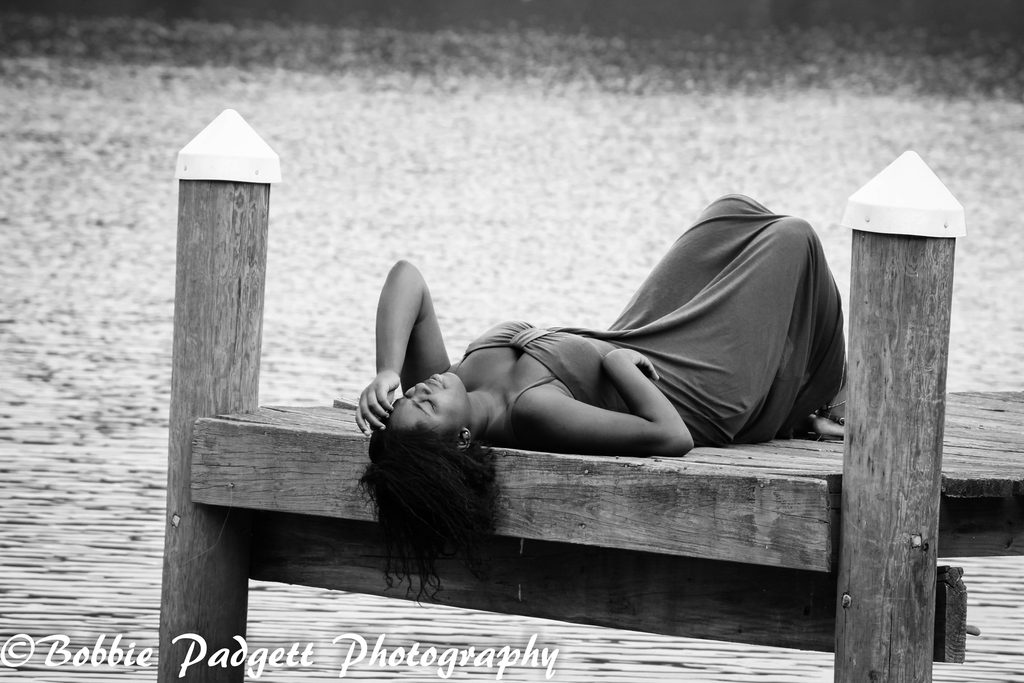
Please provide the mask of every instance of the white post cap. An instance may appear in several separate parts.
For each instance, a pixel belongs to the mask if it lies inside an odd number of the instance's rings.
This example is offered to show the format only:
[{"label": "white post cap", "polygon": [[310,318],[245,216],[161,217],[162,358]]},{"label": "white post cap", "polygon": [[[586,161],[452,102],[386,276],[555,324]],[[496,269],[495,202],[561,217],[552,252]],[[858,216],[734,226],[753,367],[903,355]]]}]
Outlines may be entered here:
[{"label": "white post cap", "polygon": [[226,109],[183,148],[178,152],[175,179],[236,181],[267,184],[281,182],[280,164],[279,157],[269,146],[245,121],[234,109]]},{"label": "white post cap", "polygon": [[841,224],[848,228],[879,233],[933,237],[958,237],[966,235],[965,210],[919,155],[908,150],[849,198]]}]

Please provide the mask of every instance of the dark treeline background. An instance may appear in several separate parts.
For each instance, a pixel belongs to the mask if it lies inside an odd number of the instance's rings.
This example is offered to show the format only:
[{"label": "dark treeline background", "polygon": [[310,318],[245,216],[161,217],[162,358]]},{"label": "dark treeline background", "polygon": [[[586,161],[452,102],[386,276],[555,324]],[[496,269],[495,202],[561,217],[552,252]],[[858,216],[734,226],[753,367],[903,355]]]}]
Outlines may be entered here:
[{"label": "dark treeline background", "polygon": [[386,24],[417,30],[432,30],[451,27],[472,28],[504,27],[513,24],[559,31],[656,35],[684,30],[701,32],[725,28],[786,28],[833,24],[883,28],[908,27],[961,35],[973,32],[1024,36],[1024,0],[4,0],[0,6],[10,11],[88,16],[130,15],[154,19],[263,20],[318,22],[334,24]]}]

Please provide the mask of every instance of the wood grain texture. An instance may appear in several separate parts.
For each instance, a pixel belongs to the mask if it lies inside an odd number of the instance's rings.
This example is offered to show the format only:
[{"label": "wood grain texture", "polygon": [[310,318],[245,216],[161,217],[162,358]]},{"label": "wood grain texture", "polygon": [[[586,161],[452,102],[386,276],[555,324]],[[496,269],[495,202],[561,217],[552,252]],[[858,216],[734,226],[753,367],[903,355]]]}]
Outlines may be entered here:
[{"label": "wood grain texture", "polygon": [[[499,535],[737,561],[828,572],[832,554],[830,501],[826,482],[817,479],[771,476],[733,466],[693,463],[685,459],[654,460],[549,454],[500,449],[496,463],[498,489],[496,528]],[[263,409],[254,415],[200,420],[196,424],[192,475],[193,499],[206,503],[361,520],[374,519],[357,482],[368,462],[367,441],[348,420],[349,412],[336,410],[331,414]]]},{"label": "wood grain texture", "polygon": [[[447,605],[671,635],[822,650],[831,649],[833,640],[835,575],[823,573],[529,539],[494,537],[483,550],[487,575],[483,581],[471,576],[460,559],[442,559],[438,565],[443,590],[436,595],[439,603]],[[252,578],[409,599],[406,582],[388,590],[383,575],[383,552],[376,523],[276,513],[259,513],[255,516],[252,557]]]},{"label": "wood grain texture", "polygon": [[[180,181],[168,469],[167,509],[160,623],[160,681],[178,680],[178,671],[187,649],[187,643],[170,644],[173,637],[187,632],[202,634],[212,651],[234,645],[233,636],[245,634],[248,583],[249,514],[244,510],[195,504],[190,494],[193,425],[197,417],[255,410],[258,406],[258,385],[266,257],[269,185],[199,181]],[[189,681],[242,681],[242,668],[197,667],[189,671]]]},{"label": "wood grain texture", "polygon": [[1024,555],[1024,496],[963,498],[943,496],[940,509],[938,552],[940,557],[979,557]]},{"label": "wood grain texture", "polygon": [[843,473],[841,545],[837,602],[848,596],[847,604],[837,613],[835,681],[931,681],[935,616],[935,583],[945,410],[945,389],[955,240],[877,234],[853,231],[847,419]]},{"label": "wood grain texture", "polygon": [[[358,469],[355,465],[347,476],[337,471],[332,449],[338,449],[337,437],[352,438],[343,448],[355,450],[354,457],[365,462],[365,449],[351,410],[317,407],[292,408],[269,407],[250,414],[227,416],[222,420],[240,425],[239,433],[264,425],[299,432],[288,435],[289,449],[271,457],[273,433],[257,429],[258,435],[238,437],[260,441],[260,469],[250,469],[245,476],[246,489],[228,487],[242,468],[251,467],[247,447],[228,443],[234,432],[221,425],[216,439],[198,441],[194,483],[197,499],[207,503],[359,519],[372,519],[361,495],[344,487]],[[1009,445],[1006,451],[965,446],[947,426],[946,448],[955,443],[954,453],[943,458],[943,488],[939,551],[943,557],[1024,555],[1024,526],[1021,497],[1008,492],[1024,490],[1024,458],[1015,454],[1021,447],[1008,432],[1000,432]],[[739,478],[810,478],[824,481],[829,492],[829,510],[833,567],[837,555],[842,483],[842,442],[791,440],[718,449],[698,447],[684,458],[653,459],[638,461],[645,464],[665,463],[674,472],[699,472],[703,466],[723,477],[734,472]],[[1024,421],[1024,399],[1014,394],[987,394],[983,400],[1004,406],[1012,421]],[[953,393],[948,402],[953,408],[963,405],[961,396]],[[211,426],[202,420],[197,434],[204,435]],[[584,529],[579,529],[571,538],[579,538]],[[521,535],[533,537],[528,529]]]},{"label": "wood grain texture", "polygon": [[[961,497],[1003,497],[1024,494],[1024,396],[1019,392],[988,393],[956,393],[948,395],[945,425],[943,430],[942,491],[945,495]],[[841,492],[844,442],[793,439],[725,448],[696,448],[685,457],[695,462],[738,464],[772,473],[826,478],[832,492]]]},{"label": "wood grain texture", "polygon": [[936,589],[936,613],[934,647],[934,662],[961,663],[965,662],[967,613],[967,591],[962,578],[964,569],[957,567],[942,566],[937,568]]},{"label": "wood grain texture", "polygon": [[[443,590],[436,595],[439,604],[677,636],[825,651],[834,649],[836,574],[546,541],[494,537],[482,551],[487,573],[483,580],[472,577],[459,559],[442,559],[438,564]],[[255,513],[252,554],[252,578],[408,599],[406,582],[388,589],[383,576],[383,551],[376,523],[280,513]]]}]

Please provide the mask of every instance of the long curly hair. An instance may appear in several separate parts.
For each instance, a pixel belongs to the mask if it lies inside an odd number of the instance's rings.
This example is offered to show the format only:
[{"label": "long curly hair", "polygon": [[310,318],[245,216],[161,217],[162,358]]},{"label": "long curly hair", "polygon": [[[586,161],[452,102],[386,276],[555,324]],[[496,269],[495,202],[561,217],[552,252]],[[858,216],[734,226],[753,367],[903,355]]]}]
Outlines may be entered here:
[{"label": "long curly hair", "polygon": [[439,557],[452,557],[461,553],[467,566],[476,577],[483,577],[478,547],[494,527],[495,479],[494,457],[490,448],[476,441],[460,448],[454,432],[450,435],[427,431],[399,431],[385,429],[373,431],[369,447],[370,462],[360,480],[360,486],[373,503],[382,532],[386,555],[385,579],[389,588],[393,586],[394,578],[408,580],[407,595],[413,591],[413,577],[418,577],[417,602],[425,596],[433,600],[442,585],[434,564]]}]

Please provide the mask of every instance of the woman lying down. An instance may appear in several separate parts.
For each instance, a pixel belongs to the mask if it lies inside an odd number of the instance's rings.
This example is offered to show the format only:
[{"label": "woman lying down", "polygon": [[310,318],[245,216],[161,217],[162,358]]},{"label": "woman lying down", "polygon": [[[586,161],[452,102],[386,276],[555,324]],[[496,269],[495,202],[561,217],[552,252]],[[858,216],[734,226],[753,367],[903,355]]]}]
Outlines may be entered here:
[{"label": "woman lying down", "polygon": [[[391,270],[380,296],[376,325],[377,375],[360,396],[356,419],[361,430],[370,435],[370,463],[361,481],[376,507],[388,551],[386,577],[420,577],[419,597],[436,592],[440,584],[433,565],[438,557],[462,551],[471,569],[478,572],[477,545],[493,526],[494,468],[489,446],[580,454],[638,456],[682,456],[694,447],[762,442],[796,433],[843,436],[845,348],[841,300],[817,235],[805,220],[774,214],[748,197],[730,194],[712,203],[669,249],[607,331],[565,327],[540,329],[522,321],[501,322],[471,343],[458,363],[450,363],[426,284],[416,268],[403,260]],[[406,393],[392,398],[400,386]]]}]

